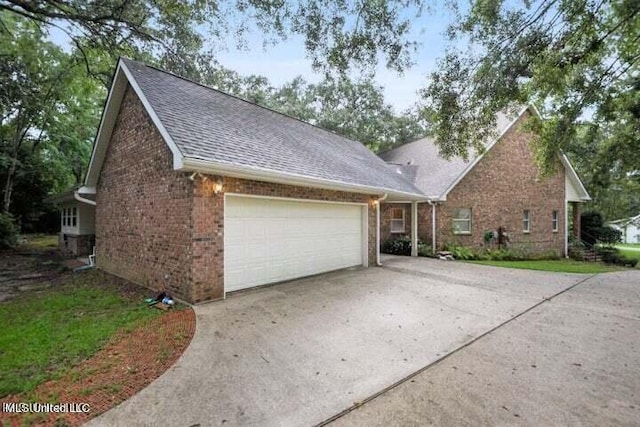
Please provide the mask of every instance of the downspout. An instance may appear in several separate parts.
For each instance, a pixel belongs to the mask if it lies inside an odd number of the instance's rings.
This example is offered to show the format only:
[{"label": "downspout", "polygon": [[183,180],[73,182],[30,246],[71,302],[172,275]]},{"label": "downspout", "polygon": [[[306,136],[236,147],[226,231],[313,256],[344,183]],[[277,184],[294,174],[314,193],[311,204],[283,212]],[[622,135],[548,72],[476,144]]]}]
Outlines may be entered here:
[{"label": "downspout", "polygon": [[431,207],[432,209],[432,251],[434,255],[436,251],[436,209],[437,203],[432,201],[431,199],[426,200]]},{"label": "downspout", "polygon": [[96,202],[92,200],[91,200],[81,197],[77,191],[74,191],[73,196],[74,194],[74,199],[80,202],[88,204],[94,206],[96,206]]},{"label": "downspout", "polygon": [[381,208],[380,203],[385,200],[389,196],[385,192],[384,195],[375,201],[376,207],[376,266],[381,266],[380,255],[380,212]]}]

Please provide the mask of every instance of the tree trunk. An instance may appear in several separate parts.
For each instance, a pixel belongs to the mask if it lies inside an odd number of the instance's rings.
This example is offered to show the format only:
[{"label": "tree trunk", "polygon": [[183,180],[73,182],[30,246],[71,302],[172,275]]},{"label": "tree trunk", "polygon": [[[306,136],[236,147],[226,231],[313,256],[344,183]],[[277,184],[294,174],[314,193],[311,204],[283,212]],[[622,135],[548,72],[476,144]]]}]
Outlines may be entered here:
[{"label": "tree trunk", "polygon": [[20,110],[16,119],[16,129],[13,140],[11,158],[7,174],[3,197],[2,213],[8,214],[11,203],[11,199],[18,162],[18,155],[20,147],[30,127],[24,125],[25,121],[21,110]]}]

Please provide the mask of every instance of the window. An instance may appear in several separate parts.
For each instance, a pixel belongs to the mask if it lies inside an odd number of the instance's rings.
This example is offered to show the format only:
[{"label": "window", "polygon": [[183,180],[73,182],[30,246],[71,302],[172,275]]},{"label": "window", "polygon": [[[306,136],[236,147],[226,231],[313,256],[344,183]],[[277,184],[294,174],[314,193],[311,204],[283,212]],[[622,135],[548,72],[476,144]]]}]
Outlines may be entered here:
[{"label": "window", "polygon": [[391,233],[405,233],[405,213],[403,208],[392,208],[391,213]]},{"label": "window", "polygon": [[78,221],[78,211],[76,206],[72,208],[63,208],[62,211],[62,218],[61,216],[62,227],[77,227]]},{"label": "window", "polygon": [[530,211],[528,210],[524,210],[523,213],[523,232],[525,233],[529,233],[530,231],[530,222],[531,224],[530,215]]},{"label": "window", "polygon": [[471,225],[472,219],[471,212],[471,208],[459,208],[454,210],[453,223],[453,228],[454,234],[471,234]]},{"label": "window", "polygon": [[556,210],[552,211],[552,231],[554,232],[558,232],[559,220],[558,212],[559,211]]}]

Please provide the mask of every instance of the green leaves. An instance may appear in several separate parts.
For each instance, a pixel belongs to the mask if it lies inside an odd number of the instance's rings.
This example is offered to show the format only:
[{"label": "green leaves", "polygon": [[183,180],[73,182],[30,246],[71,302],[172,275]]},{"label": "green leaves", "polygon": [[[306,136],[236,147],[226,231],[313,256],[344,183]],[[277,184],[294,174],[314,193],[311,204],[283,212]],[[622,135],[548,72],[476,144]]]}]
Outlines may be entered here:
[{"label": "green leaves", "polygon": [[[573,0],[542,0],[534,2],[509,3],[498,0],[476,1],[465,17],[450,31],[454,44],[466,40],[472,41],[468,53],[452,51],[439,63],[439,69],[431,75],[428,86],[424,92],[426,114],[433,119],[436,138],[444,154],[465,156],[467,149],[475,147],[486,137],[486,131],[492,127],[495,114],[515,103],[523,104],[534,102],[548,120],[542,124],[537,157],[544,172],[551,170],[555,150],[568,148],[579,124],[588,119],[603,126],[608,122],[605,112],[625,109],[610,100],[623,93],[638,92],[629,79],[638,73],[640,29],[640,3],[629,0],[617,0],[609,2]],[[640,170],[640,163],[633,167]]]}]

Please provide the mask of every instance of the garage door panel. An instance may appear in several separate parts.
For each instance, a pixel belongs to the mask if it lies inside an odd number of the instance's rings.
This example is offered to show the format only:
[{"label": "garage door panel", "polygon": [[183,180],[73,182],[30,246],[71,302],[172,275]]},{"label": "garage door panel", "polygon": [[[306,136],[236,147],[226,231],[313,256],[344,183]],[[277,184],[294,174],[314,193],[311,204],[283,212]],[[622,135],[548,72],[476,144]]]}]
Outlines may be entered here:
[{"label": "garage door panel", "polygon": [[305,202],[263,198],[254,198],[228,195],[225,204],[225,290],[229,291],[276,282],[363,264],[363,252],[362,207],[357,205],[336,204],[319,202]]}]

